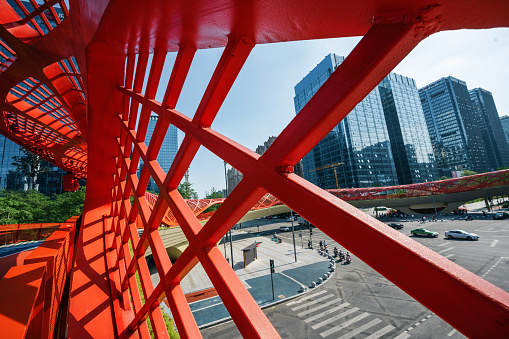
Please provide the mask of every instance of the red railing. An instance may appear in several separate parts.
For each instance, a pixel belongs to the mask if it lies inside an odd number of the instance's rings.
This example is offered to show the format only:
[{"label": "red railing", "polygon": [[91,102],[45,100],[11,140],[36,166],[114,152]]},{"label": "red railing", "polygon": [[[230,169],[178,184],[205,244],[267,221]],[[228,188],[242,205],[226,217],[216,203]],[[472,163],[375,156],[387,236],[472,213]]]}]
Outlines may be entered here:
[{"label": "red railing", "polygon": [[0,245],[22,242],[23,241],[32,241],[43,240],[49,237],[55,230],[59,228],[61,224],[57,223],[39,223],[37,224],[16,224],[0,225]]},{"label": "red railing", "polygon": [[[67,285],[67,295],[64,294],[64,289],[69,281],[72,265],[77,217],[73,217],[63,223],[40,245],[25,258],[23,265],[11,267],[10,269],[0,281],[0,328],[2,328],[2,336],[9,338],[52,338],[65,336],[68,306],[67,308],[69,287]],[[37,227],[33,229],[35,235],[41,228]]]}]

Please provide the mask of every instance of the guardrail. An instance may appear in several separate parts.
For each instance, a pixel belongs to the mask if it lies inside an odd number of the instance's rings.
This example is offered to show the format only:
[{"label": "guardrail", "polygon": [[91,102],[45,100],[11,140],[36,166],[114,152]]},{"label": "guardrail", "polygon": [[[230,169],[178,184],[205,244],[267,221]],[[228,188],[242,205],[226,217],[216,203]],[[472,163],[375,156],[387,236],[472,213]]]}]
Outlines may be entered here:
[{"label": "guardrail", "polygon": [[43,240],[47,238],[56,230],[60,227],[61,223],[39,223],[35,224],[16,224],[0,225],[0,245],[3,245],[25,241],[39,240]]},{"label": "guardrail", "polygon": [[[73,217],[60,224],[52,224],[59,226],[48,238],[25,259],[23,265],[12,267],[0,281],[0,327],[3,331],[2,335],[8,338],[54,338],[64,336],[67,320],[69,284],[73,260],[76,228],[79,217]],[[36,237],[40,237],[41,231],[46,229],[40,226],[31,229],[27,228],[21,230],[35,232]]]}]

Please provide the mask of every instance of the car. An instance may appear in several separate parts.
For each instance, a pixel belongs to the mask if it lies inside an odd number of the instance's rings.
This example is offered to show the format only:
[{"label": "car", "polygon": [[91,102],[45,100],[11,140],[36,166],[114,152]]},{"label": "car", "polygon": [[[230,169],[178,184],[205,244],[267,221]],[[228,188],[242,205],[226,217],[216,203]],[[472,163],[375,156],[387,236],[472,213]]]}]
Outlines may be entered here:
[{"label": "car", "polygon": [[418,229],[411,230],[411,234],[415,236],[419,235],[420,236],[434,237],[438,237],[438,233],[436,232],[431,231],[427,229],[422,228],[418,228]]},{"label": "car", "polygon": [[509,218],[509,213],[505,212],[498,212],[494,214],[493,214],[492,218],[496,220],[500,220],[504,219]]},{"label": "car", "polygon": [[468,232],[463,230],[450,230],[452,231],[447,231],[445,232],[445,236],[450,239],[454,238],[472,240],[478,240],[479,238],[479,236],[477,234]]},{"label": "car", "polygon": [[390,223],[387,225],[395,229],[401,229],[405,227],[402,224],[398,223]]},{"label": "car", "polygon": [[[292,220],[292,218],[290,217],[286,218],[287,223],[288,222],[291,222]],[[298,218],[294,217],[293,218],[293,221],[296,221],[297,219]]]},{"label": "car", "polygon": [[282,226],[278,229],[282,232],[289,232],[290,230],[290,228],[285,226]]}]

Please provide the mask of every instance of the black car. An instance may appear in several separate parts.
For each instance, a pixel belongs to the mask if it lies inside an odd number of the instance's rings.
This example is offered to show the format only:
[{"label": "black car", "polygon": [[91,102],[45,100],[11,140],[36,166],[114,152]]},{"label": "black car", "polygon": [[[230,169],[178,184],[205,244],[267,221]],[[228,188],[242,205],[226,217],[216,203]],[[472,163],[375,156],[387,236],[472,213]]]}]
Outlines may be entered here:
[{"label": "black car", "polygon": [[509,218],[509,213],[505,212],[498,212],[494,214],[493,214],[492,218],[494,219],[498,219],[499,220]]},{"label": "black car", "polygon": [[401,229],[405,227],[402,224],[398,223],[390,223],[387,225],[395,229]]}]

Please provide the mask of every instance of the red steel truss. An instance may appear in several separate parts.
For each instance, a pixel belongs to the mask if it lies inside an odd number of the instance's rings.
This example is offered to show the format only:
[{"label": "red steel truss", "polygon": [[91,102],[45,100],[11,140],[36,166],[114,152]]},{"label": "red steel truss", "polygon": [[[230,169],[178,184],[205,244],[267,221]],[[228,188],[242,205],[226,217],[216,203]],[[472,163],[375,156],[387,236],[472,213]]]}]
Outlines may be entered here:
[{"label": "red steel truss", "polygon": [[[486,188],[505,186],[509,186],[509,170],[503,170],[501,171],[478,174],[469,176],[438,181],[415,184],[381,187],[358,188],[342,189],[333,189],[325,190],[329,193],[345,201],[366,200],[381,200],[388,199],[420,197],[425,196],[473,191]],[[186,200],[187,204],[197,218],[201,221],[210,219],[214,212],[201,213],[209,207],[216,204],[222,204],[225,199],[210,199]],[[251,209],[251,211],[264,209],[270,207],[283,204],[280,200],[267,192]],[[161,224],[169,226],[175,226],[179,225],[177,220],[170,209],[167,210]],[[148,205],[152,210],[157,200],[157,195],[147,192],[145,194]]]},{"label": "red steel truss", "polygon": [[[200,261],[243,337],[273,338],[279,336],[216,246],[219,239],[248,211],[269,192],[467,336],[474,337],[504,337],[509,325],[509,294],[396,231],[391,230],[335,196],[294,175],[292,167],[361,101],[419,42],[434,33],[446,30],[509,27],[509,7],[506,1],[403,0],[311,1],[144,0],[70,0],[70,12],[62,0],[32,1],[28,7],[18,0],[13,0],[21,16],[4,0],[0,0],[0,79],[1,107],[0,132],[79,177],[87,177],[87,197],[76,252],[69,316],[69,337],[149,337],[149,325],[157,338],[168,336],[158,303],[167,298],[181,338],[197,338],[201,336],[179,282]],[[255,44],[363,35],[359,44],[261,157],[210,127]],[[202,225],[176,189],[200,147],[204,147],[243,173],[244,178],[207,223]],[[197,49],[225,48],[192,119],[175,108]],[[174,264],[170,262],[157,229],[169,208],[191,244]],[[186,134],[170,170],[166,174],[156,161],[166,131],[171,123]],[[150,245],[161,283],[153,287],[143,254]],[[167,53],[177,54],[168,83],[160,81]],[[161,192],[150,210],[145,191],[151,177]],[[155,132],[147,145],[144,141],[151,113],[159,116]],[[154,100],[158,87],[166,88],[162,102]],[[398,265],[388,265],[385,256],[400,258]],[[139,177],[136,170],[141,159],[145,165]],[[430,295],[429,286],[440,286]],[[380,247],[384,249],[385,257],[378,256]],[[330,219],[338,222],[331,228]]]}]

